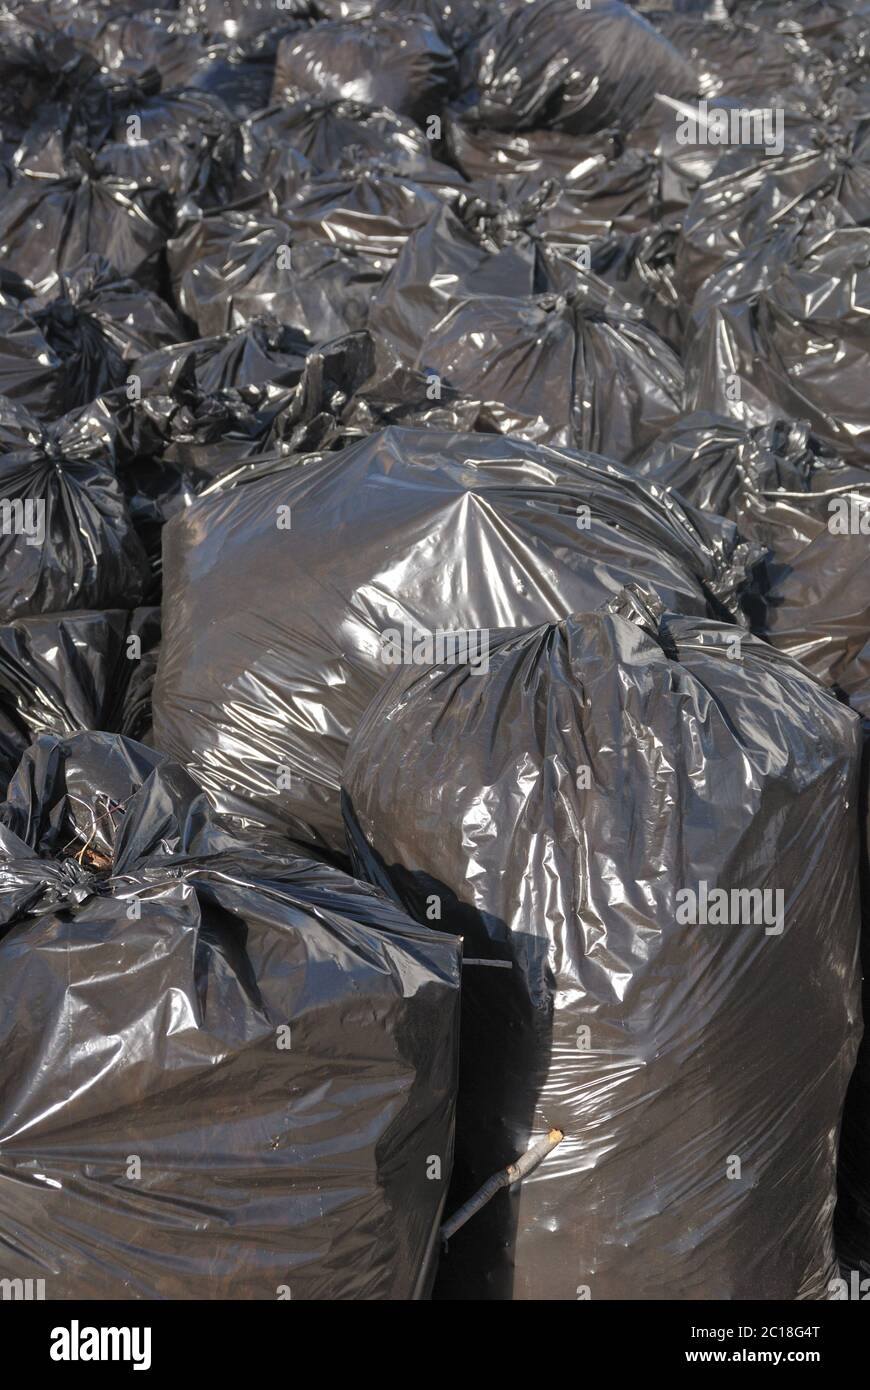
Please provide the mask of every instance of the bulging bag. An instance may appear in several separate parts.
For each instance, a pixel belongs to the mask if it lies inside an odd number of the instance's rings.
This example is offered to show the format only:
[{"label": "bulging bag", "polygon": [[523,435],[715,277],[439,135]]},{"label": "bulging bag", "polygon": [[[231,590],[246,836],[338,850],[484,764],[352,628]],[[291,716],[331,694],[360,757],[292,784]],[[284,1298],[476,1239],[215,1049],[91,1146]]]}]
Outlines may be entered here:
[{"label": "bulging bag", "polygon": [[675,97],[694,94],[698,81],[693,67],[647,21],[618,0],[596,0],[592,6],[581,10],[573,0],[539,0],[518,6],[479,39],[479,112],[482,123],[498,130],[553,129],[580,136],[614,126],[629,130],[642,118],[659,91]]},{"label": "bulging bag", "polygon": [[459,942],[415,924],[374,890],[281,844],[241,841],[214,817],[184,771],[141,745],[105,734],[81,734],[65,740],[42,735],[24,758],[0,815],[0,1278],[42,1280],[46,1299],[412,1299],[428,1295],[451,1157],[455,1082]]},{"label": "bulging bag", "polygon": [[652,482],[675,491],[694,506],[731,518],[745,538],[767,551],[763,577],[759,578],[757,611],[752,615],[752,630],[802,662],[822,680],[845,691],[854,709],[870,717],[870,590],[866,578],[870,538],[870,470],[846,464],[817,440],[805,424],[783,419],[750,429],[724,417],[702,413],[688,416],[662,435],[637,470]]},{"label": "bulging bag", "polygon": [[31,741],[40,734],[68,735],[92,729],[111,730],[142,740],[150,730],[150,695],[160,631],[160,611],[155,608],[139,608],[130,612],[119,610],[73,612],[18,619],[0,626],[0,797],[5,798],[8,784]]},{"label": "bulging bag", "polygon": [[50,425],[40,425],[26,410],[0,398],[0,622],[24,616],[86,608],[134,608],[144,600],[149,580],[149,565],[117,478],[113,424],[103,402],[72,412]]},{"label": "bulging bag", "polygon": [[497,436],[392,427],[323,457],[265,459],[234,486],[220,486],[172,518],[164,533],[164,632],[154,694],[155,744],[188,766],[222,810],[277,827],[337,852],[344,850],[338,783],[348,742],[370,699],[399,663],[421,659],[426,634],[552,621],[600,602],[634,579],[655,587],[673,609],[702,616],[734,607],[751,559],[731,524],[687,509],[602,459]]},{"label": "bulging bag", "polygon": [[531,1177],[496,1198],[451,1241],[440,1280],[444,1295],[472,1299],[825,1299],[836,1273],[832,1236],[836,1147],[844,1097],[860,1037],[858,847],[855,826],[859,763],[859,719],[797,663],[728,624],[665,613],[651,594],[624,593],[595,613],[492,638],[487,670],[440,661],[423,671],[404,670],[375,700],[358,728],[344,769],[345,813],[356,865],[422,920],[459,932],[464,940],[461,1065],[454,1206],[553,1127],[566,1137]]}]

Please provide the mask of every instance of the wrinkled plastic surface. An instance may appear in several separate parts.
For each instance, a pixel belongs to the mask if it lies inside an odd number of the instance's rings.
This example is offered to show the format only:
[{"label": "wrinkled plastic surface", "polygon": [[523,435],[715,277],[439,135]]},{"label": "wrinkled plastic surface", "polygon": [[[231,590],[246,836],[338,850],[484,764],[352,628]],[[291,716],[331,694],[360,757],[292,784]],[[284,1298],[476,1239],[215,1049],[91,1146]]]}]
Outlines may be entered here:
[{"label": "wrinkled plastic surface", "polygon": [[680,415],[684,384],[680,360],[646,323],[641,315],[592,274],[577,278],[576,286],[565,293],[520,297],[480,295],[466,298],[447,311],[428,332],[410,363],[415,369],[438,378],[440,388],[475,406],[475,429],[598,453],[623,464],[633,462]]},{"label": "wrinkled plastic surface", "polygon": [[347,743],[370,699],[389,673],[380,634],[405,622],[430,630],[517,626],[582,611],[634,579],[653,584],[675,610],[704,615],[719,603],[734,605],[750,559],[730,524],[692,512],[601,459],[490,436],[390,428],[332,455],[265,462],[236,487],[220,488],[173,518],[164,534],[164,634],[154,694],[156,744],[191,768],[222,809],[287,827],[293,835],[343,849],[337,789]]},{"label": "wrinkled plastic surface", "polygon": [[[702,4],[673,5],[674,15],[656,14],[651,22],[695,69],[698,76],[698,90],[708,98],[724,93],[745,106],[790,105],[794,111],[802,103],[813,107],[818,105],[820,95],[815,84],[828,77],[826,68],[821,70],[818,51],[810,49],[798,36],[747,22],[738,10],[731,23],[690,11],[704,9]],[[666,5],[647,7],[664,10]]]},{"label": "wrinkled plastic surface", "polygon": [[706,282],[694,301],[686,351],[686,408],[715,411],[749,425],[771,423],[782,416],[809,421],[816,436],[848,461],[870,466],[870,411],[864,385],[870,360],[865,324],[865,304],[870,283],[870,228],[819,224],[785,227],[771,244],[757,243]]},{"label": "wrinkled plastic surface", "polygon": [[442,204],[440,194],[447,198],[447,191],[429,189],[390,166],[374,160],[356,160],[349,156],[334,172],[309,176],[289,201],[286,209],[292,218],[294,237],[299,242],[311,240],[335,243],[374,255],[396,256],[413,233],[437,213]]},{"label": "wrinkled plastic surface", "polygon": [[71,159],[78,162],[82,152],[88,151],[87,177],[93,178],[97,172],[131,182],[146,196],[148,188],[163,188],[177,200],[192,196],[205,205],[226,200],[230,196],[235,165],[240,153],[241,139],[228,106],[215,94],[189,89],[174,92],[160,89],[160,78],[151,68],[133,78],[106,76],[103,87],[76,118],[58,131],[57,122],[46,114],[32,125],[13,156],[15,165],[30,177],[65,176]]},{"label": "wrinkled plastic surface", "polygon": [[863,719],[864,749],[862,792],[859,807],[859,824],[861,841],[863,926],[862,957],[864,972],[863,1001],[865,1032],[846,1100],[839,1153],[838,1184],[838,1202],[835,1218],[835,1232],[838,1253],[847,1270],[857,1269],[863,1278],[870,1278],[870,1032],[865,1024],[870,1017],[870,717]]},{"label": "wrinkled plastic surface", "polygon": [[[444,207],[407,239],[390,274],[375,293],[367,321],[386,374],[396,363],[437,377],[439,389],[475,406],[478,428],[600,452],[623,463],[633,460],[680,412],[684,391],[682,363],[647,319],[677,338],[667,271],[645,270],[655,252],[635,238],[618,242],[606,222],[599,225],[594,265],[609,275],[610,285],[579,259],[578,245],[591,246],[566,213],[565,221],[545,189],[539,189],[522,202],[468,202],[454,212]],[[656,309],[644,314],[652,299]],[[626,283],[634,271],[633,289]]]},{"label": "wrinkled plastic surface", "polygon": [[[441,924],[464,936],[463,1025],[454,1205],[553,1126],[564,1130],[565,1140],[520,1187],[498,1196],[451,1241],[439,1278],[444,1297],[531,1299],[823,1299],[836,1272],[832,1236],[836,1144],[844,1096],[860,1036],[858,850],[854,829],[859,757],[859,720],[796,663],[757,639],[743,636],[741,661],[728,656],[735,629],[702,618],[667,615],[650,595],[623,594],[599,612],[493,639],[486,673],[461,664],[403,670],[373,703],[359,727],[345,767],[345,811],[356,863],[424,921],[433,899],[441,904]],[[681,890],[700,892],[713,888],[783,893],[780,934],[757,924],[693,925],[680,919]]]},{"label": "wrinkled plastic surface", "polygon": [[[140,450],[156,449],[162,465],[177,469],[177,493],[192,491],[246,457],[266,450],[279,434],[279,422],[296,398],[295,390],[305,371],[310,346],[301,334],[264,318],[229,334],[194,340],[152,353],[136,364],[141,391],[141,407],[134,413]],[[124,469],[123,482],[138,478],[147,487],[151,465],[137,460]],[[162,513],[163,519],[175,509],[172,505]]]},{"label": "wrinkled plastic surface", "polygon": [[694,506],[732,518],[744,538],[767,550],[766,576],[759,583],[759,607],[754,616],[753,629],[796,658],[827,683],[846,691],[854,708],[870,717],[870,584],[866,578],[870,548],[870,471],[848,465],[824,449],[807,428],[785,420],[749,429],[721,416],[685,416],[674,429],[663,434],[637,471],[663,487],[672,488]]},{"label": "wrinkled plastic surface", "polygon": [[312,342],[321,342],[366,325],[370,295],[392,265],[389,259],[359,250],[352,244],[334,244],[329,240],[295,239],[291,214],[283,217],[224,210],[187,226],[169,246],[168,260],[179,304],[197,326],[200,335],[209,336],[236,330],[269,313],[286,326],[305,334]]},{"label": "wrinkled plastic surface", "polygon": [[456,81],[456,62],[452,51],[426,19],[393,13],[375,16],[364,27],[353,24],[324,24],[286,36],[279,45],[272,98],[274,102],[303,95],[329,100],[350,101],[374,108],[384,107],[422,123],[440,112]]},{"label": "wrinkled plastic surface", "polygon": [[146,287],[154,287],[159,279],[159,258],[174,225],[174,210],[167,190],[159,185],[140,184],[130,177],[114,173],[104,160],[78,147],[70,153],[65,172],[55,177],[23,174],[0,200],[0,259],[38,290],[67,270],[72,270],[88,253],[98,255],[110,263],[121,277],[133,277]]},{"label": "wrinkled plastic surface", "polygon": [[414,363],[429,330],[466,299],[479,296],[526,296],[541,288],[535,245],[520,229],[501,243],[485,242],[446,208],[437,213],[407,241],[380,293],[376,296],[369,317],[370,328],[380,342],[409,364]]},{"label": "wrinkled plastic surface", "polygon": [[116,473],[112,438],[101,413],[86,407],[43,426],[22,407],[0,400],[0,496],[3,500],[3,524],[0,530],[0,622],[22,616],[84,608],[137,607],[144,599],[150,574],[146,555],[132,522]]},{"label": "wrinkled plastic surface", "polygon": [[[386,630],[553,622],[591,609],[630,581],[658,589],[667,607],[697,618],[734,619],[804,665],[870,724],[866,302],[870,241],[870,4],[842,0],[592,0],[285,0],[3,0],[0,36],[0,796],[32,737],[95,728],[152,741],[150,710],[166,535],[166,606],[172,628],[163,692],[166,735],[236,828],[303,838],[311,852],[348,865],[337,794],[349,739],[390,672],[379,643]],[[870,1272],[870,1145],[865,1061],[856,1070],[843,1123],[839,1229],[841,1258]],[[771,109],[782,114],[781,151],[765,150],[758,132],[687,140],[679,115],[702,99],[710,112]]]},{"label": "wrinkled plastic surface", "polygon": [[[239,842],[214,815],[185,772],[141,745],[100,733],[39,739],[22,761],[0,818],[0,1275],[45,1280],[46,1299],[269,1299],[356,1299],[406,1299],[427,1296],[446,1184],[427,1180],[429,1156],[441,1155],[445,1176],[451,1161],[459,974],[457,940],[418,926],[371,888],[277,844]],[[140,1174],[131,1177],[130,1154],[140,1159]],[[62,1036],[63,1066],[54,1056]]]},{"label": "wrinkled plastic surface", "polygon": [[181,0],[179,7],[181,15],[204,28],[212,35],[222,35],[231,39],[252,38],[262,31],[271,31],[279,24],[297,19],[309,19],[317,14],[319,6],[312,0],[283,0],[279,12],[273,0]]},{"label": "wrinkled plastic surface", "polygon": [[[802,253],[797,240],[805,224],[826,231],[823,219],[828,218],[828,226],[860,224],[870,219],[870,143],[866,121],[829,131],[818,125],[796,126],[790,111],[783,116],[783,139],[788,141],[782,155],[735,147],[716,162],[694,195],[684,217],[676,262],[677,286],[688,310],[703,282],[759,244],[766,248],[754,264],[762,272],[768,263],[774,272]],[[862,234],[856,233],[851,242],[861,245]]]},{"label": "wrinkled plastic surface", "polygon": [[241,177],[250,177],[258,170],[262,187],[274,190],[276,173],[286,181],[300,180],[300,157],[322,173],[337,169],[352,150],[356,159],[373,158],[392,164],[411,177],[419,177],[427,173],[452,182],[460,181],[460,176],[432,159],[430,143],[415,122],[384,108],[372,109],[350,101],[331,101],[316,97],[302,99],[254,113],[242,129],[247,167],[242,166]]},{"label": "wrinkled plastic surface", "polygon": [[0,797],[5,797],[7,786],[29,744],[40,734],[68,735],[92,729],[112,730],[140,740],[150,732],[150,696],[160,632],[160,609],[142,608],[128,611],[78,612],[19,619],[0,627]]},{"label": "wrinkled plastic surface", "polygon": [[134,281],[121,279],[106,262],[89,255],[69,274],[61,274],[59,284],[38,296],[26,295],[18,300],[0,293],[0,395],[22,404],[40,419],[50,421],[78,407],[88,405],[97,396],[125,382],[138,357],[180,340],[185,333],[175,313],[156,295],[145,290]]},{"label": "wrinkled plastic surface", "polygon": [[137,80],[156,72],[164,90],[185,88],[195,82],[197,73],[207,60],[203,34],[181,27],[176,11],[140,6],[125,5],[109,5],[105,16],[90,24],[89,31],[80,35],[80,42],[116,80]]},{"label": "wrinkled plastic surface", "polygon": [[517,130],[547,128],[581,136],[613,126],[630,127],[645,113],[658,91],[678,98],[696,92],[696,74],[672,46],[632,9],[616,0],[600,0],[583,10],[572,0],[542,0],[537,4],[519,5],[481,38],[478,76],[480,121],[494,129]]}]

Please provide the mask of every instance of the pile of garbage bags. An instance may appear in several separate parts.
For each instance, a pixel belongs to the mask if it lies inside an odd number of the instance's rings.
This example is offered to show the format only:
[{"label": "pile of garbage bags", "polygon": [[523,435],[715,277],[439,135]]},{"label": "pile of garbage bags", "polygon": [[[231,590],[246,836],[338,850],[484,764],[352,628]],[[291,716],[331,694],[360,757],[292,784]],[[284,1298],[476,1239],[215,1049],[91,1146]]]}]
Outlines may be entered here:
[{"label": "pile of garbage bags", "polygon": [[348,744],[369,702],[395,665],[402,663],[405,631],[440,632],[530,625],[593,606],[635,577],[652,583],[674,610],[703,617],[738,606],[754,556],[727,520],[709,518],[601,459],[506,438],[394,426],[300,465],[294,456],[258,461],[236,485],[215,484],[166,528],[164,550],[165,622],[154,704],[156,744],[190,767],[223,811],[285,830],[324,850],[344,849],[339,794]]},{"label": "pile of garbage bags", "polygon": [[57,1299],[832,1299],[870,1269],[870,1042],[862,1044],[862,979],[870,951],[870,338],[870,7],[833,0],[174,0],[0,0],[0,1279]]}]

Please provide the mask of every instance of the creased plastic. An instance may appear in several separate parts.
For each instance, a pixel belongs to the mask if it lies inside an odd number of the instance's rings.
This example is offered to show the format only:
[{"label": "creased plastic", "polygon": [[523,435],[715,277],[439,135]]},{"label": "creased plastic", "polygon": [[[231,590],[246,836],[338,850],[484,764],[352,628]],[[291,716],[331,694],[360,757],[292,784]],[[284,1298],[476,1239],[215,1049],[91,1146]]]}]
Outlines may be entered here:
[{"label": "creased plastic", "polygon": [[[365,714],[346,759],[344,806],[356,864],[423,921],[438,902],[441,924],[463,935],[463,1022],[454,1206],[553,1126],[566,1138],[532,1176],[492,1202],[450,1242],[439,1276],[442,1296],[467,1299],[824,1299],[837,1272],[832,1235],[836,1148],[843,1100],[860,1038],[858,844],[854,833],[860,750],[858,719],[798,664],[755,638],[742,637],[740,661],[728,655],[739,630],[706,619],[666,614],[654,596],[634,590],[592,614],[492,638],[487,671],[461,663],[402,670]],[[724,921],[710,895],[718,890],[727,893]],[[742,908],[733,894],[758,894],[754,909]]]},{"label": "creased plastic", "polygon": [[754,559],[730,523],[694,511],[601,459],[504,438],[392,427],[331,455],[267,460],[234,485],[220,487],[171,519],[164,533],[164,633],[154,693],[154,726],[157,745],[194,770],[221,809],[287,828],[292,835],[340,851],[344,848],[337,790],[347,744],[368,702],[392,670],[382,634],[411,629],[481,629],[551,620],[588,608],[635,579],[654,585],[675,610],[701,615],[736,609]]},{"label": "creased plastic", "polygon": [[138,743],[103,734],[81,734],[69,739],[39,738],[20,766],[0,813],[0,1266],[3,1277],[45,1280],[46,1299],[411,1299],[428,1295],[446,1183],[426,1178],[434,1154],[450,1173],[459,974],[457,940],[418,926],[374,890],[283,845],[242,843],[220,822],[184,771]]}]

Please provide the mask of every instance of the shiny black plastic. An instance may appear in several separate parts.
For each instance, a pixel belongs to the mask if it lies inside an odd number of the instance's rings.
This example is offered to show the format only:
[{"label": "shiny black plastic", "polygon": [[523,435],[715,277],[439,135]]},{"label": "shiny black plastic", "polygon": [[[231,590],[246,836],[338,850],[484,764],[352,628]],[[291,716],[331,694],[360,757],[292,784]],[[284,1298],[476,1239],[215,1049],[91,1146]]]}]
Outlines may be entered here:
[{"label": "shiny black plastic", "polygon": [[[825,1299],[837,1273],[832,1234],[836,1148],[843,1100],[860,1038],[858,844],[854,833],[860,750],[858,719],[795,661],[726,624],[665,613],[653,595],[631,591],[595,613],[492,638],[487,671],[461,663],[403,669],[368,709],[351,745],[344,773],[346,819],[356,865],[418,916],[463,935],[463,1023],[454,1203],[467,1199],[485,1179],[554,1126],[564,1131],[564,1141],[520,1187],[496,1198],[451,1241],[439,1276],[442,1295],[467,1299]],[[726,893],[726,917],[711,896]]]},{"label": "shiny black plastic", "polygon": [[0,506],[3,510],[0,531],[0,622],[23,616],[87,608],[136,607],[146,597],[149,569],[145,553],[134,528],[115,469],[112,434],[102,413],[87,407],[60,418],[51,425],[41,425],[24,408],[0,399]]},{"label": "shiny black plastic", "polygon": [[749,429],[723,417],[702,415],[684,417],[676,428],[663,434],[637,471],[661,486],[674,489],[694,506],[732,518],[743,536],[767,551],[764,579],[759,576],[758,605],[753,616],[754,629],[777,647],[790,653],[827,683],[846,691],[854,708],[870,717],[870,584],[866,581],[870,552],[870,471],[847,464],[824,448],[805,425],[784,421]]},{"label": "shiny black plastic", "polygon": [[164,632],[154,694],[154,728],[157,745],[191,768],[221,808],[341,851],[343,844],[338,792],[346,746],[367,704],[392,669],[382,647],[382,634],[408,623],[423,629],[483,629],[553,620],[596,604],[634,579],[653,585],[675,610],[698,615],[735,607],[752,557],[730,523],[695,512],[602,459],[484,434],[464,435],[393,427],[324,457],[269,459],[232,486],[220,486],[172,518],[164,533]]},{"label": "shiny black plastic", "polygon": [[644,114],[659,91],[678,97],[694,94],[698,82],[691,65],[639,15],[618,0],[596,0],[587,8],[578,7],[575,0],[540,0],[537,4],[518,5],[481,38],[478,76],[480,121],[494,129],[511,130],[547,128],[577,135],[595,132],[616,125],[629,129]]},{"label": "shiny black plastic", "polygon": [[45,1299],[411,1299],[428,1295],[451,1162],[459,990],[458,941],[418,925],[371,888],[271,841],[241,841],[215,817],[185,771],[138,743],[104,734],[80,734],[66,740],[42,735],[23,760],[0,811],[0,1269],[3,1278],[44,1279]]},{"label": "shiny black plastic", "polygon": [[150,695],[160,631],[160,609],[142,608],[131,611],[75,612],[15,620],[0,627],[0,796],[5,797],[7,785],[32,740],[40,734],[67,735],[92,729],[111,730],[142,740],[150,732]]}]

